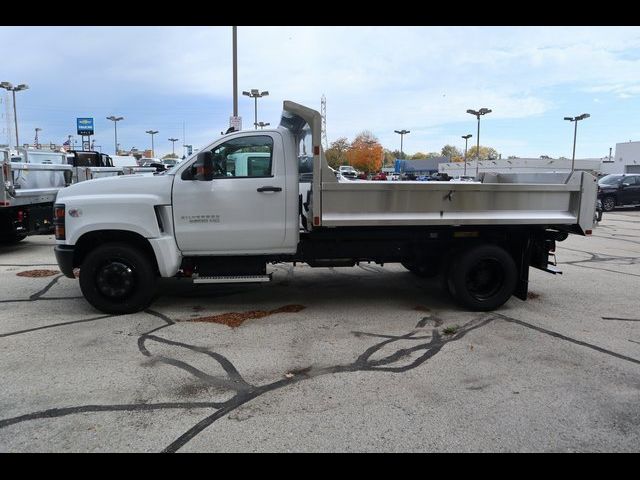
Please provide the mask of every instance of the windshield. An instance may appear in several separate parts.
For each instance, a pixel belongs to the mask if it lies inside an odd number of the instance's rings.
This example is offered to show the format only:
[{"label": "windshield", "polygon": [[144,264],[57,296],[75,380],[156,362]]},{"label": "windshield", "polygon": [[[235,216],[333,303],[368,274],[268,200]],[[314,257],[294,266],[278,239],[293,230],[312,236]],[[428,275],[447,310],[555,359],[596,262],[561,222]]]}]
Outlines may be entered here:
[{"label": "windshield", "polygon": [[598,183],[602,185],[617,185],[622,177],[619,175],[608,175],[600,179]]}]

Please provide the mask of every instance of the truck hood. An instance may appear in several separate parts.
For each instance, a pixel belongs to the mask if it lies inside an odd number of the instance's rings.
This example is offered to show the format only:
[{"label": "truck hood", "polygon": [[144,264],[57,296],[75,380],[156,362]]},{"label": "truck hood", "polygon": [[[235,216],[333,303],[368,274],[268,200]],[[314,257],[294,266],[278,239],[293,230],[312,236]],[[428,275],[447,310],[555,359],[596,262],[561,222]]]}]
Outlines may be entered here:
[{"label": "truck hood", "polygon": [[104,196],[117,196],[121,198],[129,195],[137,197],[144,196],[149,197],[153,197],[153,203],[158,204],[171,204],[171,192],[174,175],[132,174],[133,175],[116,176],[84,181],[59,190],[56,200],[59,202],[70,198]]}]

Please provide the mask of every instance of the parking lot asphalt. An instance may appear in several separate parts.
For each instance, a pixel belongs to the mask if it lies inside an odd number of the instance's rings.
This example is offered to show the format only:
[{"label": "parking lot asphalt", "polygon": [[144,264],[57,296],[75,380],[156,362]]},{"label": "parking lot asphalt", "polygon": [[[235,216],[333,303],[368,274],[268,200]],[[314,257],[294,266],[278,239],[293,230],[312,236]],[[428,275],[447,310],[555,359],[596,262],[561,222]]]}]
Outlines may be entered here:
[{"label": "parking lot asphalt", "polygon": [[[640,209],[609,212],[590,237],[573,236],[558,245],[557,258],[563,276],[531,270],[529,300],[512,299],[496,312],[474,313],[457,308],[434,281],[419,279],[399,265],[364,264],[353,268],[313,268],[280,264],[270,267],[275,279],[268,285],[191,286],[181,281],[164,280],[157,299],[146,312],[113,317],[94,310],[83,298],[77,281],[60,275],[53,254],[53,236],[33,236],[14,246],[0,246],[0,452],[179,451],[233,452],[276,451],[386,452],[405,451],[601,451],[630,452],[640,451]],[[33,277],[17,275],[34,270],[51,270],[48,276]]]}]

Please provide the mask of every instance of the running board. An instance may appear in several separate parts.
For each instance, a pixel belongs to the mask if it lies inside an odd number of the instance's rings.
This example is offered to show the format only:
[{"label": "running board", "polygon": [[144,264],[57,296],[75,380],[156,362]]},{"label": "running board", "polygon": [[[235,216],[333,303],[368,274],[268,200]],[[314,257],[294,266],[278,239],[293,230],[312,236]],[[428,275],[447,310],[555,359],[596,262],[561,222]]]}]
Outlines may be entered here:
[{"label": "running board", "polygon": [[204,283],[208,284],[217,283],[252,283],[269,282],[272,278],[272,273],[267,275],[260,275],[238,276],[225,276],[203,277],[193,277],[193,283],[195,284]]}]

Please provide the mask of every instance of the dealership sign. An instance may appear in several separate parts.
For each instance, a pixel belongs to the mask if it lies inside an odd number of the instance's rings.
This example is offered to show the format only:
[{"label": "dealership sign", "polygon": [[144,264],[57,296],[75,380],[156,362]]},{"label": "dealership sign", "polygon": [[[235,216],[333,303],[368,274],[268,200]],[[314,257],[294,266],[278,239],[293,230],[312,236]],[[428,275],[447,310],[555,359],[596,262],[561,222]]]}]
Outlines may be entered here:
[{"label": "dealership sign", "polygon": [[87,136],[94,135],[94,118],[77,118],[77,134],[81,136]]}]

